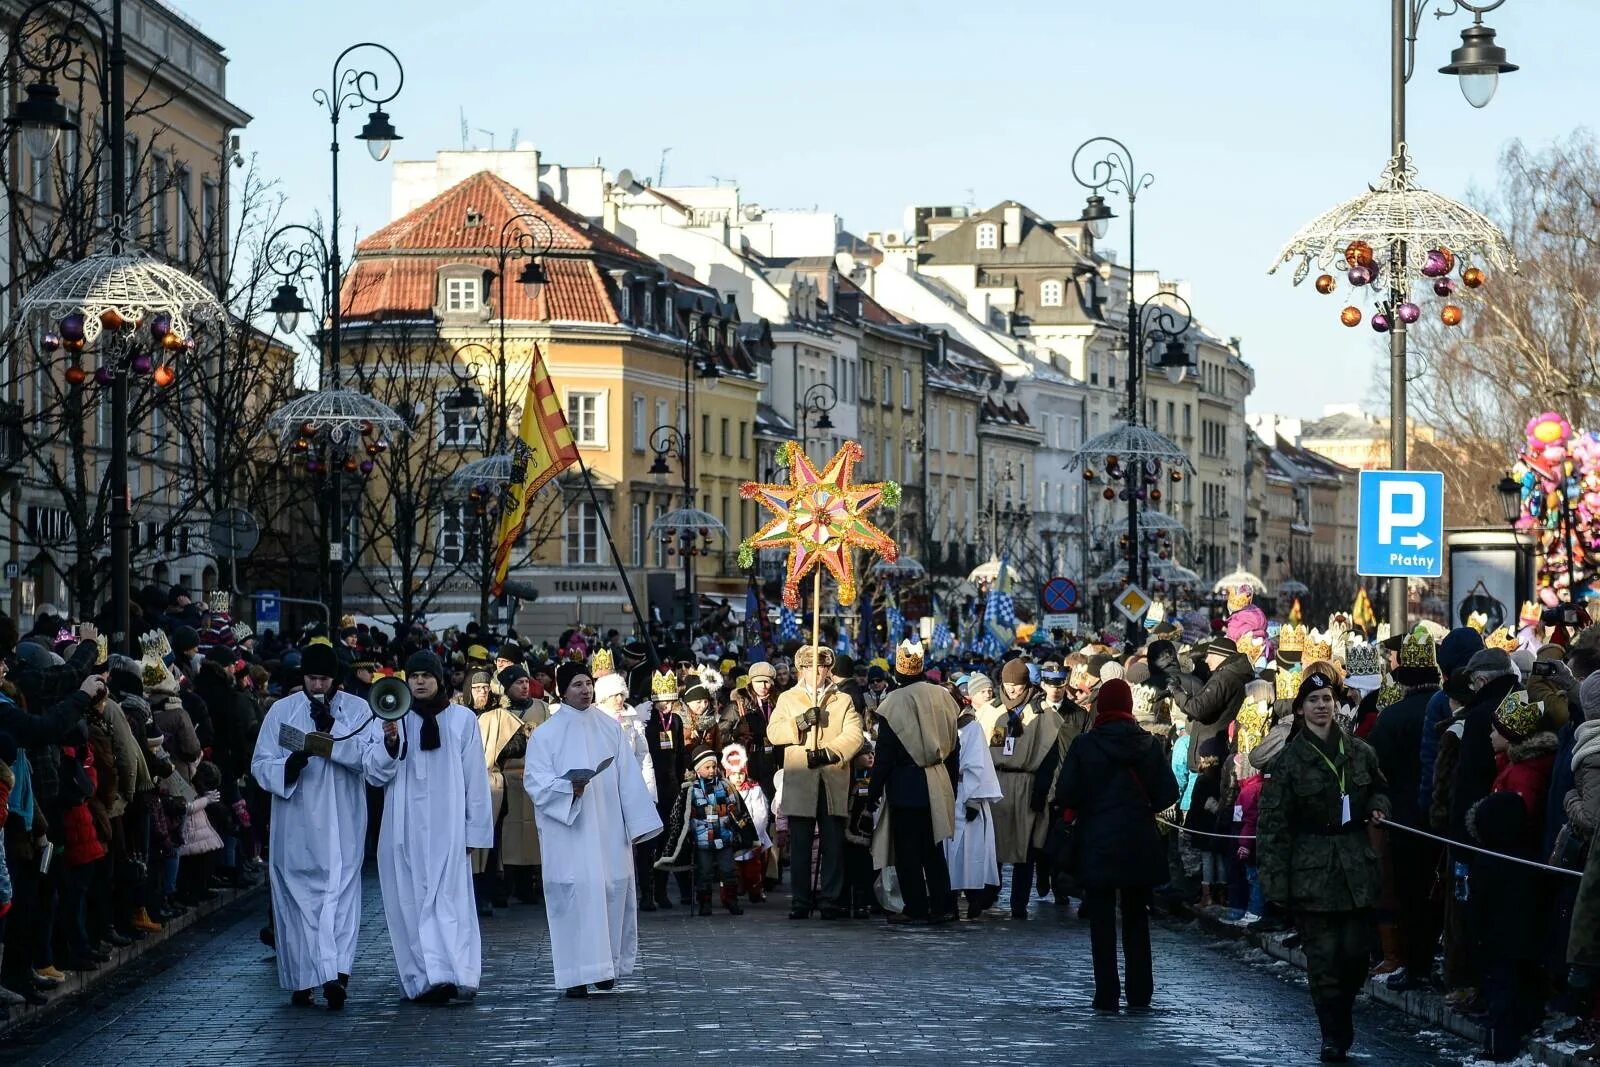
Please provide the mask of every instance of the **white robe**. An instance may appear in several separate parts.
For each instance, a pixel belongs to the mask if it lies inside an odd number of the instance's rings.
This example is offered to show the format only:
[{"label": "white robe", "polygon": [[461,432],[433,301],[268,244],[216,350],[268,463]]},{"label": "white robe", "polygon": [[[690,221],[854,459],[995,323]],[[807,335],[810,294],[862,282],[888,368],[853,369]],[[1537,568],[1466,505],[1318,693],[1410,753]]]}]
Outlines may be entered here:
[{"label": "white robe", "polygon": [[[525,767],[525,786],[533,802],[543,853],[543,877],[555,986],[559,990],[613,979],[633,972],[637,951],[637,906],[632,845],[659,835],[663,824],[646,788],[632,744],[621,725],[596,706],[580,711],[563,704],[530,740]],[[593,769],[609,755],[614,762],[591,780],[581,797],[574,797],[572,783],[560,776],[574,769]]]},{"label": "white robe", "polygon": [[[994,819],[991,806],[1003,797],[988,743],[988,732],[979,720],[975,719],[960,728],[960,777],[956,794],[954,836],[944,843],[952,890],[978,890],[997,884],[998,872]],[[965,815],[969,806],[979,809],[979,818],[969,821]]]},{"label": "white robe", "polygon": [[367,820],[364,774],[386,759],[378,724],[371,724],[367,702],[346,693],[336,693],[331,704],[335,737],[358,731],[353,738],[336,743],[331,758],[312,757],[293,784],[285,781],[285,766],[291,753],[279,744],[280,726],[288,725],[308,733],[315,729],[308,696],[300,692],[276,701],[267,711],[251,760],[251,774],[272,799],[269,864],[278,976],[282,987],[289,990],[312,989],[351,971],[357,945],[361,906],[361,876]]},{"label": "white robe", "polygon": [[651,757],[642,722],[635,708],[625,705],[620,716],[612,716],[622,727],[629,740],[634,756],[640,767],[650,798],[655,801],[658,797],[654,763]]},{"label": "white robe", "polygon": [[475,994],[481,980],[481,943],[467,849],[494,845],[494,820],[482,742],[475,714],[454,702],[437,715],[441,746],[429,752],[421,749],[422,716],[413,712],[401,719],[401,752],[369,776],[375,785],[386,786],[378,859],[384,907],[403,994],[412,1000],[438,984],[454,983],[465,997]]}]

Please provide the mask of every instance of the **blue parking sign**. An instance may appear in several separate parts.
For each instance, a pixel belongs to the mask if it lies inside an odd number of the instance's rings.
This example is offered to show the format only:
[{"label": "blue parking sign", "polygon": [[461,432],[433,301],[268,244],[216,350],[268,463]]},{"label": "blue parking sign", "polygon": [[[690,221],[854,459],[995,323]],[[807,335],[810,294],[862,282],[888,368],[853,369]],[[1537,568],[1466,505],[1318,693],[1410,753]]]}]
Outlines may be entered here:
[{"label": "blue parking sign", "polygon": [[1441,472],[1364,470],[1359,473],[1357,571],[1360,575],[1378,577],[1441,577],[1443,569],[1444,485]]},{"label": "blue parking sign", "polygon": [[255,625],[258,630],[275,629],[281,626],[281,601],[277,590],[260,590],[254,594],[255,610]]}]

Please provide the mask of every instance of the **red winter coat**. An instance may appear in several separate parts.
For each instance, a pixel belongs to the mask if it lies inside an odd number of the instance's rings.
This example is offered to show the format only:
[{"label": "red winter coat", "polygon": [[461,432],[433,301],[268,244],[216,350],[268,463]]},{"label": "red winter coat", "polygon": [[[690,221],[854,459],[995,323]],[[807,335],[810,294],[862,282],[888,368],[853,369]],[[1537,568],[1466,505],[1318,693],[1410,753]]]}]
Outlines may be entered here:
[{"label": "red winter coat", "polygon": [[[97,861],[106,855],[106,848],[96,830],[93,815],[86,800],[64,806],[62,814],[67,863],[72,866],[79,866]],[[68,758],[82,760],[84,772],[88,779],[89,795],[93,796],[97,778],[91,749],[86,746],[80,749],[64,746],[61,753]]]},{"label": "red winter coat", "polygon": [[1243,812],[1239,828],[1239,844],[1249,848],[1252,862],[1256,854],[1256,841],[1259,813],[1259,799],[1264,779],[1262,774],[1257,773],[1244,780],[1240,786],[1237,802]]},{"label": "red winter coat", "polygon": [[1543,826],[1544,809],[1552,775],[1557,739],[1555,734],[1547,731],[1535,734],[1523,741],[1514,744],[1505,752],[1496,755],[1497,772],[1492,784],[1492,792],[1516,792],[1522,800],[1529,819],[1529,825]]}]

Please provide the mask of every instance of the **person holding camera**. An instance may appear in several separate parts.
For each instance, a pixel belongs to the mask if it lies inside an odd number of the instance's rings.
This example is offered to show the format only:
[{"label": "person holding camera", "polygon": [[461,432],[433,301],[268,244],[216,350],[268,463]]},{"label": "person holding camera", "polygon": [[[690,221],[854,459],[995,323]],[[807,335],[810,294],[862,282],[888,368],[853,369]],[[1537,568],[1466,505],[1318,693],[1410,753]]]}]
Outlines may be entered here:
[{"label": "person holding camera", "polygon": [[[767,741],[780,751],[781,781],[777,806],[787,816],[790,832],[792,901],[790,919],[806,919],[820,905],[822,919],[840,919],[848,915],[844,900],[844,823],[848,809],[849,763],[865,742],[862,721],[851,698],[830,684],[834,652],[823,646],[805,646],[794,657],[800,682],[779,697],[768,725]],[[820,836],[818,892],[813,889],[812,841]]]},{"label": "person holding camera", "polygon": [[[302,654],[303,689],[272,704],[260,729],[250,764],[251,776],[272,797],[268,854],[278,976],[296,1006],[311,1006],[315,988],[320,986],[329,1010],[339,1010],[345,1003],[361,915],[361,871],[367,822],[365,775],[379,760],[387,762],[380,733],[370,720],[367,702],[339,690],[340,664],[330,644],[312,644]],[[306,749],[303,734],[353,735],[331,745],[331,755],[314,755]],[[298,748],[287,746],[299,734]]]}]

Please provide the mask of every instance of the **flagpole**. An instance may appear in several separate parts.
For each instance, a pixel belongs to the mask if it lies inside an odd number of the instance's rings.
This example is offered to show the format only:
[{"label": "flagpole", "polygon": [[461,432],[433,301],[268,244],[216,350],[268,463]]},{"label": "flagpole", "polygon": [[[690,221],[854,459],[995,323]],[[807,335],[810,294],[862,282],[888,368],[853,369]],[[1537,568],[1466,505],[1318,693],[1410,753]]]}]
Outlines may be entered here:
[{"label": "flagpole", "polygon": [[641,612],[638,601],[613,539],[605,512],[593,483],[591,475],[580,449],[576,449],[577,462],[589,497],[608,546],[609,552],[627,594],[630,606],[639,625],[640,635],[648,650],[652,666],[656,670],[660,670],[662,663],[661,658],[650,636],[648,620]]}]

